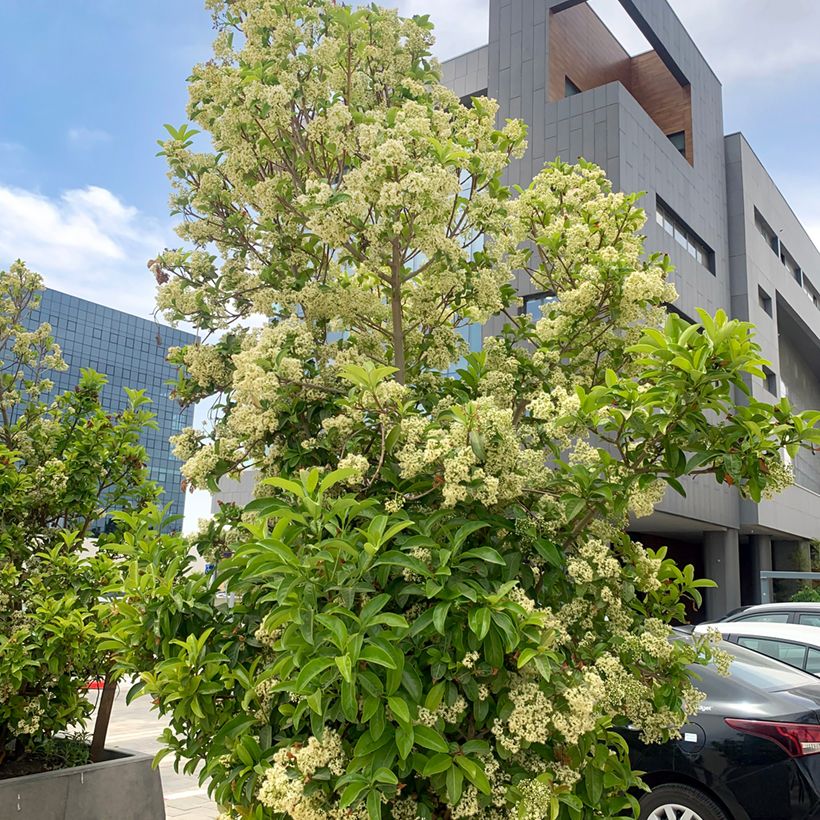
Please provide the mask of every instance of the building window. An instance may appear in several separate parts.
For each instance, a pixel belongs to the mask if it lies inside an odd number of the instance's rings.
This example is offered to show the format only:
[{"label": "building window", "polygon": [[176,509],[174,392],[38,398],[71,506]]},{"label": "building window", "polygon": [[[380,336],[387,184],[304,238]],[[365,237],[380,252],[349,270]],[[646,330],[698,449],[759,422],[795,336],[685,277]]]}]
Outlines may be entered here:
[{"label": "building window", "polygon": [[565,97],[570,97],[581,93],[581,89],[568,77],[565,76]]},{"label": "building window", "polygon": [[758,291],[759,303],[764,312],[771,317],[773,315],[772,304],[772,300],[768,293],[760,287],[758,287]]},{"label": "building window", "polygon": [[803,288],[805,293],[816,307],[820,307],[820,296],[817,291],[807,277],[803,276]]},{"label": "building window", "polygon": [[685,131],[680,131],[667,135],[672,144],[685,159],[686,156],[686,138]]},{"label": "building window", "polygon": [[550,292],[539,292],[539,293],[527,295],[523,297],[523,302],[519,315],[529,314],[535,322],[542,318],[544,306],[558,301],[558,297]]},{"label": "building window", "polygon": [[762,369],[765,377],[764,383],[767,391],[775,397],[778,395],[778,382],[776,374],[764,365]]},{"label": "building window", "polygon": [[773,230],[759,212],[757,208],[754,209],[755,221],[755,225],[758,231],[775,254],[779,256],[780,252],[779,239]]},{"label": "building window", "polygon": [[801,268],[800,267],[791,255],[785,246],[780,241],[779,245],[780,251],[780,258],[781,262],[788,272],[797,283],[802,286],[803,277]]},{"label": "building window", "polygon": [[656,196],[656,221],[658,225],[698,262],[714,275],[715,271],[714,251],[694,233],[660,198]]}]

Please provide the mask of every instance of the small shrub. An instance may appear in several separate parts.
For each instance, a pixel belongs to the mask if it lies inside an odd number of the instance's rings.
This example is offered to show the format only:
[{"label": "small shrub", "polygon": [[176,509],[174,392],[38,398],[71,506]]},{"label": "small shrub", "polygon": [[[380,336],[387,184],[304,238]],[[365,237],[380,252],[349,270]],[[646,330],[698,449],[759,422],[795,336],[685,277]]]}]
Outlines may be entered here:
[{"label": "small shrub", "polygon": [[115,576],[113,559],[103,551],[91,550],[86,540],[92,524],[117,507],[133,508],[156,497],[156,490],[147,480],[146,454],[139,442],[140,430],[152,421],[141,391],[130,391],[127,409],[115,414],[105,410],[99,401],[106,377],[86,369],[75,389],[53,396],[49,373],[66,367],[45,323],[29,332],[23,322],[37,306],[42,281],[19,261],[0,273],[0,550],[0,763],[44,750],[51,756],[71,745],[54,737],[71,726],[84,726],[92,708],[83,690],[90,679],[104,677],[111,667],[109,655],[99,649],[100,631],[107,626],[97,605],[102,590]]},{"label": "small shrub", "polygon": [[790,601],[793,602],[820,602],[820,589],[812,586],[804,586],[791,596]]}]

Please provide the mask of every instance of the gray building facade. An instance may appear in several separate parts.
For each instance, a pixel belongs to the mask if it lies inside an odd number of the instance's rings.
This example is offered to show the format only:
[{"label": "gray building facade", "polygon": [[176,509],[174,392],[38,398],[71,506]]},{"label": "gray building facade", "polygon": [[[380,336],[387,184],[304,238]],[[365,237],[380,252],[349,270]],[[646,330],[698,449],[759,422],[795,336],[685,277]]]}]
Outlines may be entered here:
[{"label": "gray building facade", "polygon": [[142,441],[149,455],[150,477],[163,487],[162,504],[171,504],[171,513],[181,515],[184,509],[184,494],[181,488],[180,463],[172,454],[168,438],[193,423],[193,408],[182,409],[170,397],[169,381],[176,379],[176,368],[166,361],[167,349],[192,343],[195,338],[192,334],[47,288],[43,293],[39,308],[28,315],[27,322],[32,329],[47,321],[51,325],[53,338],[60,345],[68,370],[52,373],[55,394],[76,387],[82,368],[89,368],[107,376],[108,382],[102,393],[102,404],[113,413],[125,408],[128,399],[123,388],[143,389],[152,401],[150,409],[156,416],[158,430],[144,430]]},{"label": "gray building facade", "polygon": [[[500,102],[499,121],[520,116],[529,126],[529,152],[508,171],[507,183],[526,185],[545,163],[559,157],[571,163],[582,157],[603,167],[617,189],[647,192],[642,203],[647,212],[646,249],[667,252],[677,269],[671,277],[680,295],[676,308],[692,317],[697,306],[713,312],[722,307],[733,317],[754,322],[769,368],[765,382],[755,381],[754,396],[771,401],[785,394],[797,410],[820,408],[820,254],[742,135],[724,135],[721,84],[666,0],[620,0],[623,7],[652,46],[645,54],[629,55],[584,0],[490,0],[488,45],[443,63],[443,81],[463,98],[484,93]],[[759,504],[743,501],[733,489],[703,480],[686,482],[687,498],[669,492],[653,516],[634,522],[633,531],[647,546],[668,545],[671,554],[720,584],[708,593],[704,615],[716,618],[737,605],[757,602],[759,569],[808,569],[810,540],[820,539],[820,456],[806,452],[794,459],[795,485],[776,499]],[[525,301],[534,291],[525,274],[519,274],[516,288]],[[484,329],[490,335],[499,329],[492,320]]]}]

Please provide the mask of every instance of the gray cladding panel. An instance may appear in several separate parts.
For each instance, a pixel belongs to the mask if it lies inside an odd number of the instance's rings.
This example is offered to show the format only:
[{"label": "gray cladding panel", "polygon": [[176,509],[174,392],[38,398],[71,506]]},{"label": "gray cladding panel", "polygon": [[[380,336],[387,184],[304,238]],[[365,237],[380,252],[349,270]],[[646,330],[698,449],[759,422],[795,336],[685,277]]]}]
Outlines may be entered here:
[{"label": "gray cladding panel", "polygon": [[441,63],[442,82],[461,97],[475,95],[486,90],[488,86],[488,46],[485,45]]}]

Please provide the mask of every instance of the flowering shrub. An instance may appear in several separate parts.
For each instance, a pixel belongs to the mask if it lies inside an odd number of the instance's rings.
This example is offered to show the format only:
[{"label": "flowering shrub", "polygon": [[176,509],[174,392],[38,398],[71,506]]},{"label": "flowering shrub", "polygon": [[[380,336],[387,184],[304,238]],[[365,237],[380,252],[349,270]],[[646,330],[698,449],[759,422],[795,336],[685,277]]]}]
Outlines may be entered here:
[{"label": "flowering shrub", "polygon": [[[211,136],[214,152],[195,152],[196,130],[182,125],[162,145],[171,170],[180,234],[194,249],[166,251],[152,262],[163,310],[219,335],[173,354],[181,366],[177,392],[184,401],[220,396],[212,428],[183,431],[174,442],[191,485],[213,487],[220,476],[251,467],[260,471],[259,497],[246,510],[213,579],[188,572],[187,543],[161,534],[158,518],[134,518],[122,549],[134,557],[110,646],[143,674],[143,687],[171,722],[165,746],[192,770],[199,764],[227,818],[579,818],[632,816],[637,779],[616,728],[632,722],[651,741],[670,737],[699,703],[686,667],[709,650],[669,641],[669,625],[706,583],[623,534],[629,515],[648,515],[668,488],[684,493],[683,477],[707,475],[757,500],[789,482],[780,452],[817,438],[817,414],[793,415],[787,403],[734,402],[763,365],[748,324],[702,313],[693,325],[664,309],[675,297],[665,256],[644,256],[637,196],[614,192],[599,167],[552,163],[515,196],[501,182],[507,164],[526,150],[524,124],[495,125],[497,105],[481,97],[467,106],[438,83],[427,18],[404,19],[375,7],[353,11],[329,0],[211,2],[219,31],[214,59],[192,72],[189,116]],[[517,313],[513,273],[556,297],[535,317]],[[477,352],[467,352],[464,328],[495,316],[500,331]],[[202,554],[216,555],[227,541],[219,520],[199,540]],[[216,584],[235,596],[233,609],[214,596]]]},{"label": "flowering shrub", "polygon": [[130,393],[130,407],[116,416],[104,412],[99,401],[105,378],[87,370],[74,390],[45,399],[53,387],[48,372],[66,368],[45,324],[30,332],[23,324],[28,314],[37,307],[42,281],[19,261],[0,273],[0,534],[0,763],[31,753],[54,754],[53,735],[86,720],[92,708],[83,691],[89,679],[105,675],[111,665],[107,655],[99,650],[99,623],[95,608],[101,591],[113,578],[111,559],[103,553],[91,554],[84,543],[92,525],[115,506],[138,504],[156,497],[153,487],[146,482],[146,455],[138,442],[139,432],[152,418],[143,405],[147,400],[138,392]]}]

